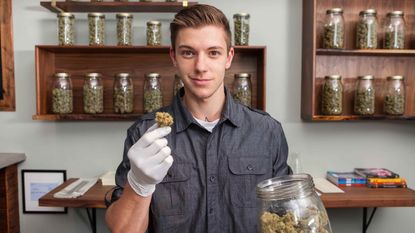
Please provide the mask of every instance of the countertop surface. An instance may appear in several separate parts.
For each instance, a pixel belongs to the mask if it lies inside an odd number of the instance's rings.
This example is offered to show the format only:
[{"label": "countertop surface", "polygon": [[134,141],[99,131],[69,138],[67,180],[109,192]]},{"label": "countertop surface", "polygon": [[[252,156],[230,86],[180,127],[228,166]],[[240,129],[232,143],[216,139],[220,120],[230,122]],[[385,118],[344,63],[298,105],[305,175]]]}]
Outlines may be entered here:
[{"label": "countertop surface", "polygon": [[20,162],[25,160],[26,159],[26,155],[23,153],[0,153],[0,169],[2,169],[6,167]]}]

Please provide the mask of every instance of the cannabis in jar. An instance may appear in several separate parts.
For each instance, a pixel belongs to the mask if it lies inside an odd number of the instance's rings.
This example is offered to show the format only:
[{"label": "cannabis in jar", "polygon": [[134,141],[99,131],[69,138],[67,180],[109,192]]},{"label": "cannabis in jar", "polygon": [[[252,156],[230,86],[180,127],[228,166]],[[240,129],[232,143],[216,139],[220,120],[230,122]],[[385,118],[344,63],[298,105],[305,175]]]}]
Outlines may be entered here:
[{"label": "cannabis in jar", "polygon": [[124,113],[131,113],[133,110],[133,99],[134,97],[133,84],[129,74],[127,73],[120,73],[115,76],[114,87],[113,101],[114,105],[114,112],[123,114]]},{"label": "cannabis in jar", "polygon": [[185,86],[184,85],[182,81],[180,76],[177,74],[175,74],[174,85],[174,96],[178,93],[181,88]]},{"label": "cannabis in jar", "polygon": [[161,90],[161,85],[159,80],[160,76],[158,73],[149,73],[145,75],[144,90],[144,112],[146,113],[154,111],[162,107],[163,97]]},{"label": "cannabis in jar", "polygon": [[377,29],[378,25],[377,21],[376,10],[372,9],[367,10],[359,12],[360,18],[357,24],[356,31],[356,47],[359,49],[376,49],[377,47]]},{"label": "cannabis in jar", "polygon": [[105,35],[105,15],[101,13],[90,13],[88,14],[89,34],[89,45],[104,45]]},{"label": "cannabis in jar", "polygon": [[360,76],[358,77],[358,81],[356,87],[354,99],[354,111],[356,114],[363,115],[370,115],[374,114],[375,110],[375,89],[373,83],[373,79],[375,78],[371,75],[363,75],[365,76]]},{"label": "cannabis in jar", "polygon": [[133,18],[132,14],[126,13],[118,13],[117,15],[116,13],[117,23],[117,44],[121,46],[125,46],[133,44],[132,43],[132,36],[133,38],[132,29],[132,24]]},{"label": "cannabis in jar", "polygon": [[343,87],[341,81],[341,76],[339,75],[330,75],[325,77],[325,81],[323,85],[322,96],[322,103],[321,101],[322,113],[325,115],[341,115],[342,113],[342,107]]},{"label": "cannabis in jar", "polygon": [[161,22],[159,21],[150,21],[148,22],[147,23],[147,28],[146,33],[147,45],[154,46],[161,45]]},{"label": "cannabis in jar", "polygon": [[334,49],[343,49],[344,47],[344,25],[343,10],[340,8],[334,8],[326,11],[326,21],[324,25],[323,44],[323,48]]},{"label": "cannabis in jar", "polygon": [[405,108],[405,92],[404,77],[399,75],[397,75],[393,76],[387,77],[387,81],[384,99],[384,110],[386,114],[393,115],[400,115],[404,114]]},{"label": "cannabis in jar", "polygon": [[249,23],[250,15],[247,13],[238,13],[233,15],[234,25],[234,44],[237,45],[248,45],[249,43],[249,35],[250,27]]},{"label": "cannabis in jar", "polygon": [[236,101],[241,103],[247,106],[251,107],[252,89],[251,79],[251,75],[247,73],[238,73],[240,74],[235,74],[233,84],[233,89],[232,91],[233,97]]},{"label": "cannabis in jar", "polygon": [[404,49],[405,45],[405,26],[404,13],[401,11],[395,11],[388,13],[387,16],[385,23],[384,32],[385,30],[384,41],[384,48],[389,49]]},{"label": "cannabis in jar", "polygon": [[74,28],[75,22],[75,18],[73,14],[69,13],[59,13],[58,16],[58,37],[59,45],[73,45],[75,42],[75,32]]},{"label": "cannabis in jar", "polygon": [[73,109],[73,96],[72,85],[70,77],[68,73],[56,73],[55,75],[54,86],[52,90],[52,109],[53,113],[62,114],[72,113]]},{"label": "cannabis in jar", "polygon": [[84,81],[83,90],[83,104],[84,112],[92,114],[101,113],[103,112],[103,86],[101,78],[101,74],[97,73],[90,73],[88,74],[87,74]]}]

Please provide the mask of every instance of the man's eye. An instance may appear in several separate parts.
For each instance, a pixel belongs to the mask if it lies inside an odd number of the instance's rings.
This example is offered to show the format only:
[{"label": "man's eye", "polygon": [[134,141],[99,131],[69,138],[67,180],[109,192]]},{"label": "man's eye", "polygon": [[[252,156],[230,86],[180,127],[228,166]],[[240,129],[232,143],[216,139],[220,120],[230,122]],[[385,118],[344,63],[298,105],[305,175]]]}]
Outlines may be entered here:
[{"label": "man's eye", "polygon": [[183,50],[185,51],[181,51],[181,55],[186,58],[190,58],[194,56],[194,53],[192,51],[188,50]]},{"label": "man's eye", "polygon": [[218,51],[212,50],[214,51],[211,51],[209,52],[210,56],[215,57],[219,56],[222,54]]}]

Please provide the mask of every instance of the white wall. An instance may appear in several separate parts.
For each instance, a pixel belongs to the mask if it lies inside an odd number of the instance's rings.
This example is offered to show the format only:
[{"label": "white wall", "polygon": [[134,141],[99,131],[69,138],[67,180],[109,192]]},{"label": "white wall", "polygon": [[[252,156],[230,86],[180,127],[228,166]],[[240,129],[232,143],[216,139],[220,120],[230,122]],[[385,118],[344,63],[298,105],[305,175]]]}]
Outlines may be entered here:
[{"label": "white wall", "polygon": [[[214,5],[223,10],[230,19],[235,12],[249,12],[251,16],[251,45],[267,45],[267,109],[270,114],[282,122],[291,151],[300,153],[304,171],[322,177],[327,169],[348,171],[356,167],[387,167],[407,178],[410,186],[414,187],[415,142],[415,122],[383,122],[369,121],[361,122],[305,123],[300,120],[300,109],[302,14],[302,0],[225,1],[212,0],[200,2]],[[40,6],[39,1],[13,0],[16,95],[16,112],[0,112],[0,152],[26,152],[27,160],[19,167],[26,169],[66,169],[68,177],[86,177],[95,176],[109,170],[114,170],[120,161],[127,127],[133,122],[41,122],[32,120],[36,104],[34,54],[34,46],[38,44],[56,44],[56,16]],[[90,232],[84,209],[70,209],[67,215],[25,214],[20,213],[21,233],[63,233]],[[409,233],[414,231],[415,225],[413,219],[415,208],[380,208],[377,212],[368,232],[387,233],[394,232]],[[362,209],[337,209],[329,211],[333,231],[337,233],[356,233],[361,232]],[[135,14],[135,44],[144,44],[144,22],[148,19],[160,19],[165,22],[163,44],[169,44],[167,22],[172,18],[173,14]],[[79,43],[87,44],[87,33],[86,14],[76,14],[78,38]],[[108,43],[115,44],[114,23],[114,15],[108,15]],[[104,211],[100,210],[98,214],[98,232],[107,232],[103,219]]]}]

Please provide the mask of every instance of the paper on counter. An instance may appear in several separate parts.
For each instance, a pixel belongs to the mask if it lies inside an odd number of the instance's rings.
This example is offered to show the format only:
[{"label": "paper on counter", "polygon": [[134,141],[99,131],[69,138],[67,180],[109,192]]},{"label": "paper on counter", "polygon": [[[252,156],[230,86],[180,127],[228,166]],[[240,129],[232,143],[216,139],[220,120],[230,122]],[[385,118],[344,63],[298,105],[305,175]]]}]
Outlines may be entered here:
[{"label": "paper on counter", "polygon": [[313,178],[314,184],[315,184],[315,188],[319,190],[320,192],[325,193],[344,193],[344,191],[339,188],[335,185],[327,180],[328,179],[322,178]]}]

